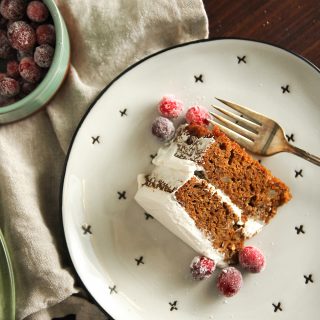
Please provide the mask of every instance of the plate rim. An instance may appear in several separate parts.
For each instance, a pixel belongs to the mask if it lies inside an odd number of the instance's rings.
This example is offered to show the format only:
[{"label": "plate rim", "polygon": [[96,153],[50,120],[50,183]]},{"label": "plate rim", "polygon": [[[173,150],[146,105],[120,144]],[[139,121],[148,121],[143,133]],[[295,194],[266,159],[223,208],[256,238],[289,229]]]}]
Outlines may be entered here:
[{"label": "plate rim", "polygon": [[66,228],[63,217],[63,198],[64,184],[66,176],[66,171],[70,155],[77,135],[84,122],[91,110],[106,91],[118,80],[127,73],[139,65],[153,57],[174,49],[200,43],[214,42],[226,40],[232,40],[243,41],[261,44],[276,48],[284,51],[296,57],[311,66],[314,70],[320,74],[320,67],[319,67],[309,60],[301,55],[293,51],[276,44],[267,41],[263,41],[242,37],[219,37],[213,38],[199,39],[182,43],[164,48],[146,56],[130,65],[122,71],[105,86],[93,100],[86,111],[81,118],[73,134],[69,144],[65,159],[64,161],[59,190],[59,207],[60,213],[59,215],[62,221],[63,233],[63,238],[62,240],[64,245],[67,249],[67,258],[71,263],[70,267],[76,279],[81,285],[89,297],[102,312],[108,317],[114,319],[98,302],[93,296],[82,280],[72,260],[69,247],[66,238]]}]

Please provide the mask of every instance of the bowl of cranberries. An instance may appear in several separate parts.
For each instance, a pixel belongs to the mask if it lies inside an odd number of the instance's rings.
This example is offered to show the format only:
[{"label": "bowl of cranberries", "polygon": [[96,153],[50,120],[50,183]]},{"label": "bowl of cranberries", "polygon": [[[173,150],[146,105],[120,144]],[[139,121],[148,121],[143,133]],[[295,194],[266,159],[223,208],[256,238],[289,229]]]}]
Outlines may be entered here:
[{"label": "bowl of cranberries", "polygon": [[69,68],[70,50],[69,37],[65,23],[54,1],[50,0],[37,0],[33,1],[23,0],[1,0],[0,5],[0,124],[11,122],[24,118],[33,113],[46,104],[58,90],[64,79]]}]

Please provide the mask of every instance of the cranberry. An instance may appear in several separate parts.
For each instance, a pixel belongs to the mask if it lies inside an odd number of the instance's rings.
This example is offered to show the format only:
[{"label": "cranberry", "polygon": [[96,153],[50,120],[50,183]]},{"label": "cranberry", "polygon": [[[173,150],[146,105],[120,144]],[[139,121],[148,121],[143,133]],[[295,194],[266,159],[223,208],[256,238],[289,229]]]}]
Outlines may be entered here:
[{"label": "cranberry", "polygon": [[41,77],[41,70],[37,64],[35,63],[33,58],[29,57],[24,57],[20,62],[19,67],[19,71],[22,78],[27,81],[33,83],[35,83],[39,81]]},{"label": "cranberry", "polygon": [[10,43],[6,35],[6,33],[4,30],[0,30],[0,58],[5,59],[7,59],[10,55],[12,51],[12,49],[10,45]]},{"label": "cranberry", "polygon": [[193,106],[188,109],[185,117],[188,124],[208,125],[209,124],[209,120],[212,118],[210,114],[207,109],[201,106],[195,105],[197,106]]},{"label": "cranberry", "polygon": [[3,17],[11,21],[16,21],[22,19],[24,15],[25,11],[25,4],[24,0],[2,0],[0,6],[0,12]]},{"label": "cranberry", "polygon": [[220,292],[226,297],[230,297],[234,295],[239,291],[241,287],[243,282],[241,273],[236,268],[232,267],[227,267],[223,269],[218,277],[217,282],[217,287]]},{"label": "cranberry", "polygon": [[20,86],[18,82],[14,79],[8,77],[4,77],[4,78],[0,80],[0,95],[8,98],[13,97],[19,94],[20,90]]},{"label": "cranberry", "polygon": [[211,276],[214,271],[216,266],[214,261],[204,256],[196,256],[192,261],[190,267],[190,271],[194,280],[200,280],[207,279]]},{"label": "cranberry", "polygon": [[46,44],[36,47],[34,54],[34,60],[38,66],[42,67],[43,68],[49,68],[52,62],[53,57],[54,53],[54,49],[49,45],[47,44]]},{"label": "cranberry", "polygon": [[55,29],[53,25],[51,24],[44,24],[39,26],[38,26],[36,30],[36,35],[37,41],[39,45],[46,44],[53,46],[55,45],[55,39],[56,41],[55,34]]},{"label": "cranberry", "polygon": [[251,246],[247,246],[242,249],[239,254],[239,261],[241,266],[245,269],[253,273],[258,273],[264,270],[265,266],[265,258],[263,254],[258,248]]},{"label": "cranberry", "polygon": [[162,117],[158,117],[153,121],[151,129],[153,135],[160,139],[160,140],[165,142],[170,140],[174,136],[175,132],[175,128],[173,122],[170,120],[166,118]]},{"label": "cranberry", "polygon": [[172,95],[167,95],[162,98],[159,104],[158,109],[160,114],[165,117],[170,118],[176,118],[182,113],[183,109],[183,103]]},{"label": "cranberry", "polygon": [[27,9],[27,15],[30,20],[36,22],[43,22],[48,18],[49,12],[47,7],[46,6],[46,5],[39,1],[32,1],[28,4]]},{"label": "cranberry", "polygon": [[34,46],[36,41],[36,37],[34,29],[28,24],[26,22],[22,21],[16,21],[11,24],[8,28],[8,38],[13,48],[14,48],[21,51],[27,51],[32,50]]},{"label": "cranberry", "polygon": [[18,62],[14,60],[11,60],[7,62],[7,75],[10,77],[14,78],[18,78],[19,76],[19,64]]}]

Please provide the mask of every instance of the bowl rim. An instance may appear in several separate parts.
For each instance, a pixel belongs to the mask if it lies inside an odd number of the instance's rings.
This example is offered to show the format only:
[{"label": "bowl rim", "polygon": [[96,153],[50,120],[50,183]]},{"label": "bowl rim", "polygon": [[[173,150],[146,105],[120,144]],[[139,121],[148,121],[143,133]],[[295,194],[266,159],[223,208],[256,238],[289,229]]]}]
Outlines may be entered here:
[{"label": "bowl rim", "polygon": [[6,106],[0,107],[0,115],[9,113],[16,110],[21,109],[28,106],[30,102],[35,101],[39,95],[49,87],[51,86],[52,82],[60,71],[59,69],[60,63],[62,59],[64,48],[65,41],[69,41],[67,36],[63,31],[64,27],[64,23],[63,18],[55,2],[48,0],[43,0],[47,6],[52,17],[54,26],[55,27],[56,37],[55,50],[53,59],[52,63],[45,76],[38,85],[33,91],[23,98],[13,103]]}]

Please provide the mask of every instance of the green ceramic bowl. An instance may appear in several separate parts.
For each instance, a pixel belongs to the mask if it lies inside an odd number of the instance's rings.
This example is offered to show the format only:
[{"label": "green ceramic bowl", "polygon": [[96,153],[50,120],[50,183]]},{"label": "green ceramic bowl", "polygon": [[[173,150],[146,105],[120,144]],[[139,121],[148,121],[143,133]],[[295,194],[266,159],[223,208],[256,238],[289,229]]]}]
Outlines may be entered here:
[{"label": "green ceramic bowl", "polygon": [[52,64],[44,78],[34,91],[22,99],[10,105],[4,107],[0,107],[0,124],[7,123],[21,119],[33,113],[46,104],[54,95],[58,90],[64,79],[68,70],[70,57],[70,45],[69,38],[66,26],[62,16],[53,0],[42,0],[47,6],[53,19],[56,33],[56,46]]}]

